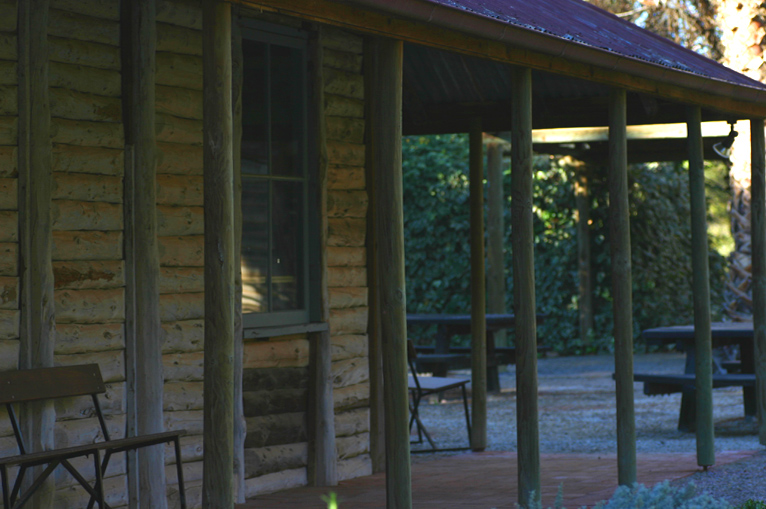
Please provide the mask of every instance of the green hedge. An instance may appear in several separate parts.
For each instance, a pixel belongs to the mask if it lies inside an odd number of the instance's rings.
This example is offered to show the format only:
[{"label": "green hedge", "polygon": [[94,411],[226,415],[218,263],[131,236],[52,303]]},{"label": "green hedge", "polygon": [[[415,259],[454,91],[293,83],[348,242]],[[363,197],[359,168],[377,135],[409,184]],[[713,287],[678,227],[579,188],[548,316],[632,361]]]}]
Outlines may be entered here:
[{"label": "green hedge", "polygon": [[[470,311],[470,276],[468,158],[467,135],[447,135],[424,137],[405,137],[403,145],[405,243],[408,313],[466,313]],[[534,186],[536,293],[538,312],[549,315],[537,330],[545,343],[563,353],[574,353],[597,349],[611,349],[613,341],[611,335],[612,325],[610,265],[607,212],[607,183],[604,170],[596,173],[591,180],[592,219],[591,240],[595,321],[592,346],[586,348],[579,343],[577,257],[575,204],[571,171],[551,157],[535,158]],[[633,284],[634,334],[640,347],[640,330],[661,325],[691,323],[693,316],[692,306],[688,174],[681,164],[633,165],[629,170]],[[508,200],[505,209],[506,278],[508,311],[513,310],[510,199],[510,173],[509,169],[505,174],[504,190]],[[725,257],[710,249],[711,297],[714,318],[720,318]],[[428,343],[431,331],[415,332],[415,339]]]}]

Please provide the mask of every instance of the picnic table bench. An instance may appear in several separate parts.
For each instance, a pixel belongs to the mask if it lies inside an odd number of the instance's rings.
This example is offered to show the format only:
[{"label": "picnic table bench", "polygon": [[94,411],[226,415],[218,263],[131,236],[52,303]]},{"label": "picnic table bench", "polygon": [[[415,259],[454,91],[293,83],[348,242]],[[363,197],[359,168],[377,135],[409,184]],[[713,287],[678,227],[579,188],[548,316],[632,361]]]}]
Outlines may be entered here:
[{"label": "picnic table bench", "polygon": [[[418,360],[419,370],[431,372],[437,376],[445,376],[449,369],[465,369],[470,368],[470,347],[453,347],[450,343],[454,334],[471,334],[471,314],[406,314],[408,331],[414,326],[422,326],[437,325],[437,330],[434,344],[429,351],[417,346],[419,353]],[[514,328],[516,317],[512,314],[488,314],[484,316],[486,321],[487,383],[487,391],[496,392],[500,391],[498,365],[514,363],[515,359],[515,349],[498,347],[495,344],[494,335],[498,330]],[[544,319],[544,315],[537,315],[538,324]],[[538,351],[543,352],[549,350],[544,347],[538,347]]]},{"label": "picnic table bench", "polygon": [[[682,399],[679,417],[678,429],[682,431],[692,431],[696,428],[695,371],[696,350],[693,325],[652,328],[641,332],[648,345],[663,345],[674,344],[677,350],[685,352],[686,358],[684,373],[668,374],[634,373],[634,381],[644,383],[644,394],[651,395],[682,393]],[[739,386],[743,387],[745,416],[756,416],[754,360],[753,355],[753,332],[752,323],[726,322],[713,322],[711,326],[711,335],[713,348],[728,345],[739,345],[741,361],[728,363],[732,371],[713,374],[713,388]]]},{"label": "picnic table bench", "polygon": [[[118,453],[155,445],[170,443],[174,444],[181,507],[186,509],[186,502],[179,440],[186,430],[170,431],[111,440],[97,396],[107,391],[97,364],[82,365],[11,371],[0,373],[0,404],[5,404],[19,451],[18,455],[0,458],[0,474],[2,485],[3,503],[5,509],[19,508],[28,502],[32,496],[59,465],[63,466],[86,491],[90,496],[89,509],[96,503],[103,509],[111,507],[104,501],[103,480],[111,456]],[[29,452],[22,435],[13,405],[22,403],[90,395],[104,441],[38,452]],[[73,465],[70,460],[93,456],[95,479],[93,486]],[[22,480],[31,467],[47,465],[22,494]],[[13,487],[9,490],[9,471],[10,467],[19,467]]]}]

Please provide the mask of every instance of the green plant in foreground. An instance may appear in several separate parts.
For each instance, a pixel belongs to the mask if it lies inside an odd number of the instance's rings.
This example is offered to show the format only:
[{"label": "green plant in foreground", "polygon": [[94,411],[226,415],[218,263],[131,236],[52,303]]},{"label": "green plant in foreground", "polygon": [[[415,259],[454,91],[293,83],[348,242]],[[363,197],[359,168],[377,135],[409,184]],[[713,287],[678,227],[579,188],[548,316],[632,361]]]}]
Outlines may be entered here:
[{"label": "green plant in foreground", "polygon": [[[618,488],[610,499],[599,503],[594,507],[598,509],[732,509],[731,505],[724,500],[715,498],[705,493],[697,495],[692,482],[683,487],[673,487],[667,480],[648,489],[643,484],[635,484],[631,486],[622,486]],[[562,487],[560,486],[554,505],[551,509],[564,509]],[[525,509],[546,509],[532,492],[529,497],[533,502]],[[743,506],[736,509],[766,509],[766,504],[762,505]]]},{"label": "green plant in foreground", "polygon": [[756,500],[750,499],[745,502],[741,505],[736,508],[738,509],[766,509],[766,502],[760,500]]},{"label": "green plant in foreground", "polygon": [[327,505],[327,509],[338,509],[339,507],[337,500],[337,494],[334,492],[330,492],[329,495],[322,495],[321,498]]}]

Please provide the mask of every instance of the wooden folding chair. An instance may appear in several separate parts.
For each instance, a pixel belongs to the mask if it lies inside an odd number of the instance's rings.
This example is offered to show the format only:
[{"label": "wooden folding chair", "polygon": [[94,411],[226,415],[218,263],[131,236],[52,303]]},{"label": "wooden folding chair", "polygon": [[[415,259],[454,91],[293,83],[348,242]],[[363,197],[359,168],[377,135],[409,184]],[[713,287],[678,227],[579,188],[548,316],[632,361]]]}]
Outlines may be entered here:
[{"label": "wooden folding chair", "polygon": [[420,450],[415,450],[411,452],[429,452],[463,450],[470,449],[470,446],[458,448],[437,448],[434,442],[420,418],[419,413],[419,407],[422,400],[425,396],[442,392],[460,387],[462,391],[469,445],[471,437],[471,426],[468,406],[466,385],[470,382],[470,379],[462,378],[432,377],[418,377],[416,366],[417,353],[411,340],[408,340],[408,362],[411,374],[409,376],[408,385],[410,396],[410,415],[409,430],[415,425],[417,430],[418,440],[411,443],[422,443],[424,435],[432,449]]}]

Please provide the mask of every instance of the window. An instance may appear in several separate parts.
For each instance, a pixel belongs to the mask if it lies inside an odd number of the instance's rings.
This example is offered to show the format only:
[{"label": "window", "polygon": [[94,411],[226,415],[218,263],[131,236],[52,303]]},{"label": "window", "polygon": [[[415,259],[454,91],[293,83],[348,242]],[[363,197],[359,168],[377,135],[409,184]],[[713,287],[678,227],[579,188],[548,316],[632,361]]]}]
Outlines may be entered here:
[{"label": "window", "polygon": [[242,246],[243,310],[246,328],[304,323],[309,322],[309,215],[309,171],[307,59],[307,41],[304,32],[277,27],[249,24],[243,30],[242,148],[241,153],[243,227]]}]

